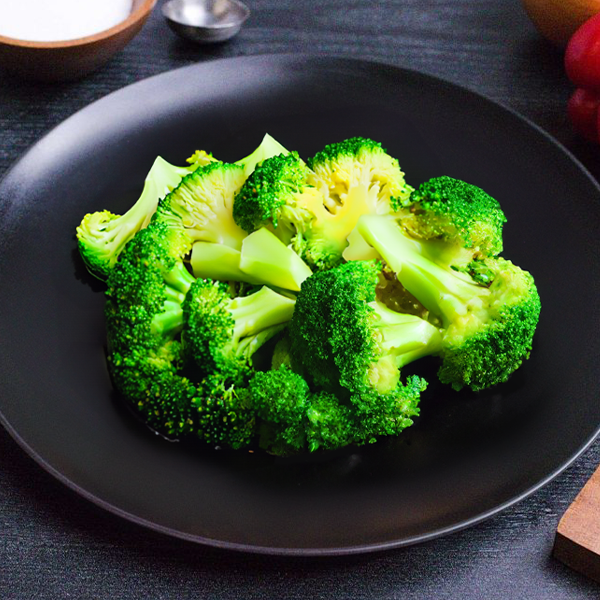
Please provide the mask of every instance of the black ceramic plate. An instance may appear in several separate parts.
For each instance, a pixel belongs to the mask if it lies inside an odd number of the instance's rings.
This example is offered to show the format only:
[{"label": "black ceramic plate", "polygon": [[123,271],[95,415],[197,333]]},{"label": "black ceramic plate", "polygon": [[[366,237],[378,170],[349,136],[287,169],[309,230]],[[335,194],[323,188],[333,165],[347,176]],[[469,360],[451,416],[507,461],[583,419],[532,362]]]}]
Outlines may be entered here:
[{"label": "black ceramic plate", "polygon": [[[474,93],[425,75],[393,67],[341,59],[282,56],[264,56],[211,62],[160,75],[121,90],[78,112],[36,144],[10,171],[0,185],[0,410],[3,423],[29,454],[64,483],[108,510],[162,532],[210,545],[265,553],[341,554],[401,546],[421,541],[476,523],[535,491],[575,459],[596,436],[600,422],[599,384],[597,370],[598,340],[599,189],[578,163],[544,133],[515,114]],[[278,459],[257,453],[208,451],[168,442],[152,434],[129,415],[114,396],[104,363],[103,289],[86,275],[76,251],[74,230],[84,213],[104,208],[122,213],[140,190],[143,177],[157,154],[179,164],[199,146],[226,160],[235,160],[253,150],[266,131],[306,158],[330,142],[357,135],[376,139],[398,158],[413,186],[431,176],[446,174],[477,184],[501,201],[508,218],[505,233],[505,255],[535,275],[544,306],[532,358],[505,384],[482,394],[456,393],[434,382],[423,397],[421,418],[402,436],[362,448],[293,459]]]}]

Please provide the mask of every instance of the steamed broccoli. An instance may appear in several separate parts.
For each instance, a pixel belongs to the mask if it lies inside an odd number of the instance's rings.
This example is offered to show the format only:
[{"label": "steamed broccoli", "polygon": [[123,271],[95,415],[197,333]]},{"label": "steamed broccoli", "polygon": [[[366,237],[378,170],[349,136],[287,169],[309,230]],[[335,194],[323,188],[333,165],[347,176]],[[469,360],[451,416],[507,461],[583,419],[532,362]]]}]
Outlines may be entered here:
[{"label": "steamed broccoli", "polygon": [[396,273],[399,281],[427,310],[441,319],[445,331],[440,353],[443,362],[439,374],[440,379],[458,390],[465,386],[480,390],[505,381],[529,356],[532,346],[532,340],[540,315],[540,300],[532,275],[502,258],[490,258],[483,261],[490,279],[488,283],[434,262],[423,250],[423,244],[408,237],[392,219],[366,215],[359,221],[358,230],[363,238],[372,246]]},{"label": "steamed broccoli", "polygon": [[[412,417],[417,414],[420,395],[428,384],[420,377],[412,376],[401,382],[399,369],[420,357],[436,353],[440,349],[441,337],[439,329],[419,316],[395,312],[377,299],[376,292],[383,268],[378,262],[356,261],[325,271],[318,272],[306,280],[297,299],[295,311],[289,326],[290,344],[294,361],[301,364],[317,391],[335,395],[339,404],[327,395],[319,396],[321,408],[312,410],[310,443],[331,446],[334,439],[350,439],[357,444],[373,441],[380,435],[396,435],[412,423]],[[320,422],[323,431],[314,428]],[[342,419],[343,427],[337,420]]]},{"label": "steamed broccoli", "polygon": [[143,190],[139,198],[129,210],[121,216],[105,210],[86,214],[77,228],[76,232],[79,250],[88,270],[94,275],[102,280],[106,279],[126,244],[135,234],[149,223],[160,199],[178,185],[182,178],[189,173],[189,167],[177,167],[170,164],[158,156],[146,177]]},{"label": "steamed broccoli", "polygon": [[322,195],[306,183],[309,171],[297,152],[291,152],[270,157],[259,164],[236,195],[233,210],[235,222],[246,231],[250,233],[262,227],[270,226],[283,241],[289,242],[294,235],[297,229],[303,230],[309,226],[314,217],[315,207],[323,203]]},{"label": "steamed broccoli", "polygon": [[267,135],[252,154],[236,163],[223,163],[202,150],[193,154],[187,167],[175,167],[158,158],[149,175],[142,196],[123,217],[106,212],[86,215],[77,231],[79,248],[89,270],[107,281],[108,368],[116,388],[140,417],[155,431],[173,438],[195,437],[214,446],[257,447],[278,456],[371,443],[383,436],[397,435],[414,422],[427,381],[416,375],[406,375],[405,366],[428,355],[441,362],[437,377],[457,390],[467,386],[477,391],[505,381],[529,355],[540,312],[540,300],[531,275],[500,256],[505,217],[497,201],[477,187],[449,177],[435,177],[412,190],[398,164],[378,143],[360,136],[327,146],[306,162]]},{"label": "steamed broccoli", "polygon": [[328,269],[340,263],[343,251],[348,246],[347,238],[355,226],[360,216],[364,214],[387,214],[395,212],[403,199],[407,198],[412,189],[405,181],[404,174],[395,158],[391,157],[378,142],[362,137],[356,137],[330,144],[306,161],[309,168],[307,183],[323,195],[323,204],[318,206],[318,210],[313,209],[315,216],[308,229],[299,231],[294,240],[294,247],[307,263],[319,269]]},{"label": "steamed broccoli", "polygon": [[293,354],[304,366],[316,385],[331,392],[339,392],[339,385],[355,394],[384,394],[394,392],[399,385],[401,368],[420,357],[436,353],[441,347],[441,335],[438,328],[419,316],[397,312],[389,308],[377,298],[377,287],[382,277],[382,265],[375,261],[353,261],[330,270],[316,273],[304,282],[289,329]]},{"label": "steamed broccoli", "polygon": [[[210,290],[218,296],[225,285],[196,280],[187,270],[181,259],[187,252],[191,243],[183,228],[175,228],[156,218],[129,242],[109,276],[106,309],[109,348],[108,363],[115,386],[128,403],[152,429],[164,435],[177,438],[193,435],[210,444],[239,448],[249,444],[255,435],[255,411],[248,404],[244,387],[237,389],[236,381],[247,383],[250,372],[248,361],[254,350],[281,328],[269,322],[280,323],[291,316],[294,302],[286,298],[281,300],[270,290],[243,298],[226,300],[222,298],[211,317],[218,336],[210,348],[200,349],[209,334],[193,319],[205,317],[200,308],[202,291]],[[190,353],[193,360],[205,360],[199,369],[189,369]],[[262,311],[265,315],[259,324],[253,321]],[[267,329],[251,335],[261,325]],[[269,304],[275,298],[277,305]]]},{"label": "steamed broccoli", "polygon": [[387,153],[381,144],[370,139],[361,137],[353,137],[340,142],[329,144],[307,161],[312,173],[308,183],[322,190],[325,197],[325,205],[329,212],[336,214],[347,205],[366,204],[367,209],[362,211],[374,214],[386,214],[396,211],[408,197],[413,188],[406,183],[398,161]]},{"label": "steamed broccoli", "polygon": [[192,432],[194,425],[191,405],[198,392],[195,386],[177,373],[183,362],[182,347],[177,337],[183,325],[182,302],[194,280],[180,260],[187,250],[190,242],[181,232],[159,223],[152,223],[129,242],[109,275],[106,309],[108,340],[108,364],[115,386],[150,427],[166,435],[177,436]]},{"label": "steamed broccoli", "polygon": [[339,143],[328,145],[306,164],[295,152],[279,155],[263,161],[248,179],[236,197],[234,205],[234,217],[237,223],[249,233],[262,226],[269,226],[286,243],[291,242],[293,249],[314,269],[321,270],[330,268],[340,263],[347,239],[362,214],[387,214],[393,212],[411,191],[397,162],[382,149],[380,144],[364,138],[352,138]]},{"label": "steamed broccoli", "polygon": [[193,241],[215,242],[229,246],[237,250],[241,249],[242,242],[247,233],[234,223],[232,214],[234,194],[241,188],[245,180],[244,170],[242,166],[216,161],[199,168],[184,177],[176,188],[160,201],[157,209],[162,219],[181,220],[188,234]]},{"label": "steamed broccoli", "polygon": [[264,286],[258,291],[247,296],[232,298],[227,283],[209,280],[197,279],[191,287],[183,303],[185,325],[182,334],[182,343],[186,358],[194,363],[197,373],[204,378],[216,377],[226,383],[245,385],[252,372],[252,355],[265,343],[280,331],[291,318],[294,309],[295,301]]},{"label": "steamed broccoli", "polygon": [[426,181],[399,204],[405,211],[399,221],[403,228],[415,239],[438,242],[437,247],[432,243],[425,246],[433,258],[445,263],[469,263],[475,259],[481,259],[499,255],[503,250],[502,229],[506,218],[498,202],[479,187],[447,176],[441,176]]}]

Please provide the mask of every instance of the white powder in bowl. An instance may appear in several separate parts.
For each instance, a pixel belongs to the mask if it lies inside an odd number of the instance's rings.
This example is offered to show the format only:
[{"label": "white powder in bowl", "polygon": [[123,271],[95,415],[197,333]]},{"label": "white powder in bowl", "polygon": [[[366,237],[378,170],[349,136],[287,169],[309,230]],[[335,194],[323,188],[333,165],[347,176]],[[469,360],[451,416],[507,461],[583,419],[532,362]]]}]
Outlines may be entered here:
[{"label": "white powder in bowl", "polygon": [[132,7],[132,0],[0,0],[0,35],[27,41],[39,41],[43,42],[71,40],[94,34],[110,28],[129,17]]}]

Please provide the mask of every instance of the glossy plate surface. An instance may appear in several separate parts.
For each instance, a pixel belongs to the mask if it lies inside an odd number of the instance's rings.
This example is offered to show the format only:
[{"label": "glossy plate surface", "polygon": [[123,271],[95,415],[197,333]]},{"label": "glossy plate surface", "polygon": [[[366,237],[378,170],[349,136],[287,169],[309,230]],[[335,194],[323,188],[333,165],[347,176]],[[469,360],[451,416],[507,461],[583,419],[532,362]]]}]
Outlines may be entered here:
[{"label": "glossy plate surface", "polygon": [[[9,172],[0,185],[0,408],[2,422],[28,453],[69,487],[112,512],[171,535],[219,547],[278,554],[345,554],[412,544],[476,523],[536,490],[576,458],[596,436],[600,422],[598,355],[599,189],[583,168],[548,136],[515,114],[478,95],[435,78],[389,66],[343,59],[294,56],[262,56],[209,62],[157,76],[118,91],[78,112],[38,142]],[[114,396],[104,364],[103,288],[89,279],[76,252],[74,229],[85,213],[103,208],[122,213],[140,191],[143,178],[157,154],[179,165],[198,147],[224,160],[235,160],[251,152],[266,132],[307,158],[328,143],[356,135],[377,139],[399,160],[411,185],[443,173],[479,185],[500,201],[507,215],[504,255],[534,274],[542,297],[542,316],[531,359],[507,384],[481,394],[455,393],[433,380],[421,403],[421,418],[402,436],[362,448],[286,460],[244,452],[208,451],[162,440],[135,421]]]}]

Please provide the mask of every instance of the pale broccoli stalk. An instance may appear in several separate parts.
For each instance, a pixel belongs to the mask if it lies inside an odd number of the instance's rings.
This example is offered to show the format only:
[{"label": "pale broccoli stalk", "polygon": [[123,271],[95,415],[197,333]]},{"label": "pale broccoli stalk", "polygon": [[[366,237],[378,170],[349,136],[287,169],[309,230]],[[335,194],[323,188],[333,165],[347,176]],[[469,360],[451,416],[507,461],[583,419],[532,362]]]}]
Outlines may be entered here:
[{"label": "pale broccoli stalk", "polygon": [[451,384],[457,391],[465,386],[480,390],[505,381],[529,356],[540,313],[540,300],[532,275],[502,258],[485,258],[491,281],[485,283],[432,261],[423,250],[426,245],[408,237],[393,220],[371,215],[361,217],[357,228],[362,237],[377,250],[380,255],[395,272],[400,283],[426,308],[443,321],[444,333],[441,348],[442,366],[438,374],[442,382]]},{"label": "pale broccoli stalk", "polygon": [[261,228],[243,239],[241,251],[236,250],[222,244],[205,242],[196,242],[192,249],[191,264],[195,277],[208,278],[224,281],[235,281],[253,284],[263,284],[286,290],[299,291],[303,281],[312,274],[311,270],[297,254],[266,228]]},{"label": "pale broccoli stalk", "polygon": [[275,156],[282,154],[287,154],[288,150],[286,149],[270,135],[266,134],[261,143],[250,155],[235,162],[235,164],[243,166],[245,178],[249,177],[251,173],[255,170],[256,166],[266,159]]},{"label": "pale broccoli stalk", "polygon": [[189,173],[191,167],[178,167],[166,162],[162,157],[157,157],[146,177],[142,193],[133,206],[124,215],[118,215],[106,210],[86,214],[76,230],[79,251],[90,273],[102,280],[106,280],[118,257],[129,240],[140,230],[147,226],[156,210],[159,200],[176,187],[184,176]]}]

